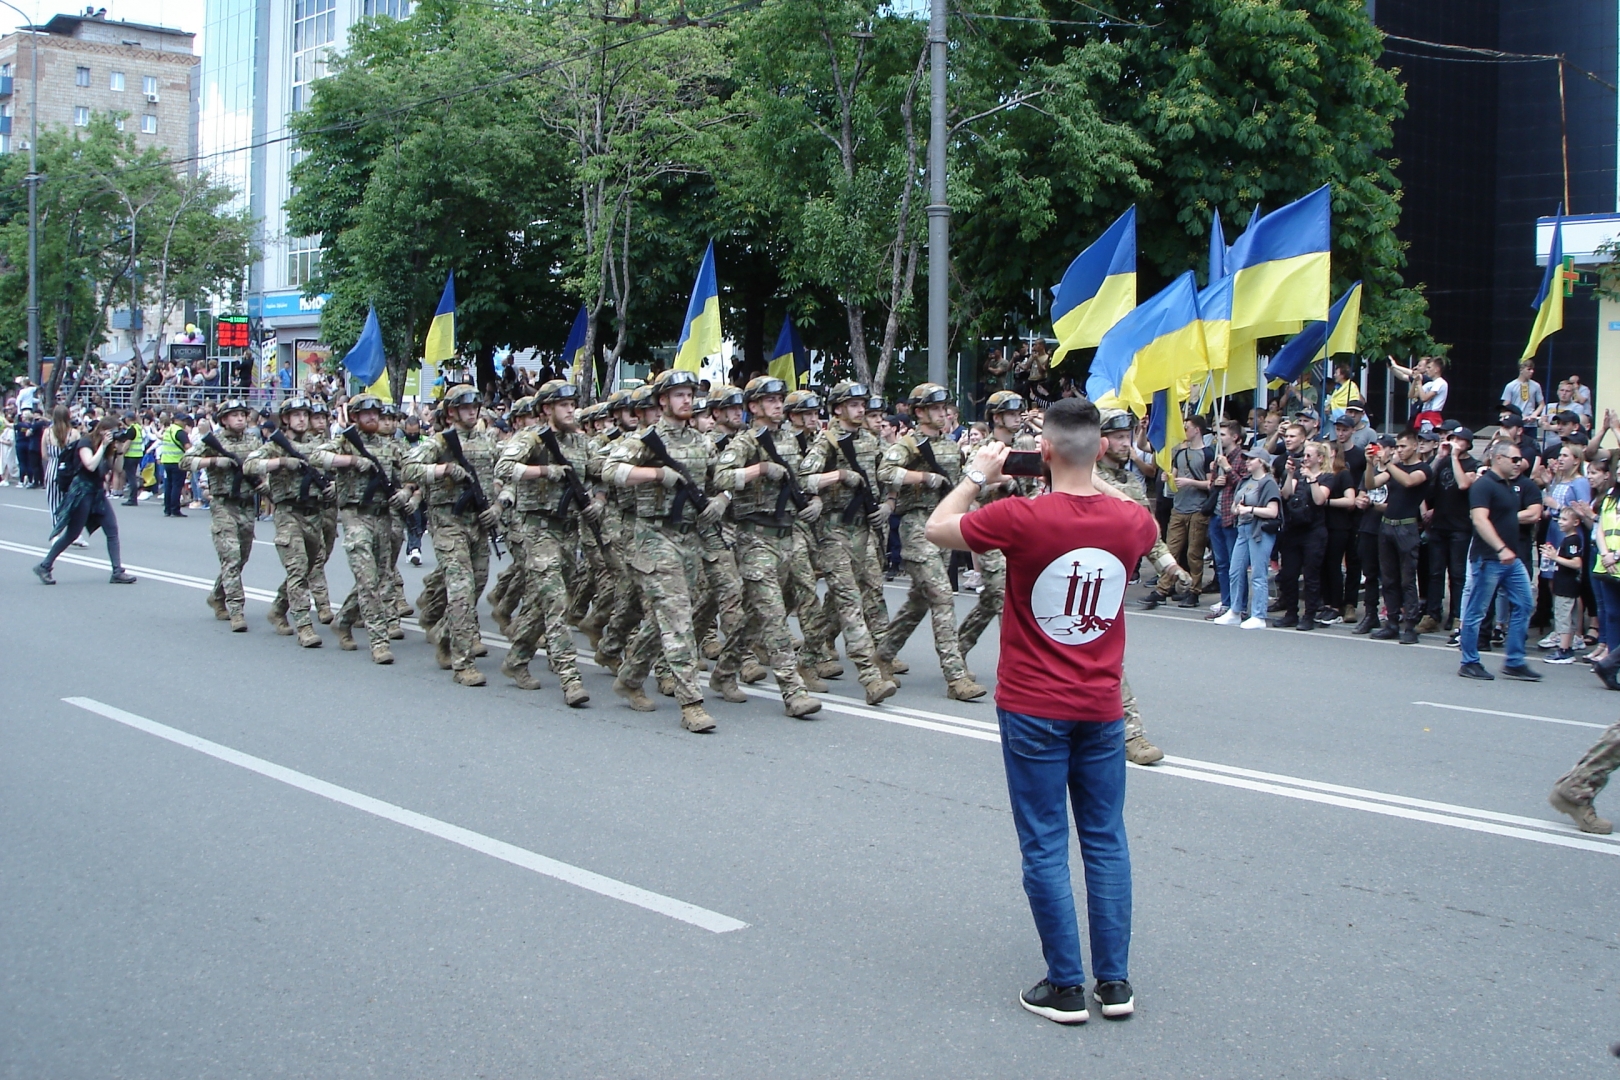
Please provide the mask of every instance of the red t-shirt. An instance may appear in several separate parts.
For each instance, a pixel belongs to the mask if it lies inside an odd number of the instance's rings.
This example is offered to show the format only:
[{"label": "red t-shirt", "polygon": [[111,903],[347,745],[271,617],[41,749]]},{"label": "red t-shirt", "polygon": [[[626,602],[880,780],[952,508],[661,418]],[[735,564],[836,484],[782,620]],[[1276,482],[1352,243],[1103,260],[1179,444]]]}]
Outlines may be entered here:
[{"label": "red t-shirt", "polygon": [[1008,711],[1056,720],[1108,722],[1122,718],[1120,683],[1125,644],[1124,593],[1132,570],[1158,539],[1157,523],[1149,512],[1136,504],[1107,495],[1079,496],[1052,492],[1034,499],[1006,498],[973,511],[961,520],[962,535],[973,552],[1001,549],[1006,559],[1006,582],[996,694],[997,705]]}]

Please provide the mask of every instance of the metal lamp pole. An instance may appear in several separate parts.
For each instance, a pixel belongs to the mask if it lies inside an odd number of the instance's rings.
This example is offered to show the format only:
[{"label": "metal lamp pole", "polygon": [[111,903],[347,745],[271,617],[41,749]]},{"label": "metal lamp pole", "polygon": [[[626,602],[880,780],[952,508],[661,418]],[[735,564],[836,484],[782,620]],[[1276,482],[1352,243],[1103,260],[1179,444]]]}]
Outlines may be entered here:
[{"label": "metal lamp pole", "polygon": [[30,110],[29,171],[25,178],[28,188],[29,231],[28,236],[28,367],[30,380],[37,386],[41,383],[41,348],[38,294],[38,231],[37,190],[39,178],[37,167],[37,140],[38,70],[37,31],[33,19],[13,4],[0,0],[0,4],[21,16],[28,28],[31,48],[31,87]]},{"label": "metal lamp pole", "polygon": [[946,172],[947,0],[931,0],[929,32],[931,91],[929,162],[930,199],[927,208],[929,256],[928,337],[928,381],[944,385],[947,381],[949,269],[949,234],[950,208],[947,201]]}]

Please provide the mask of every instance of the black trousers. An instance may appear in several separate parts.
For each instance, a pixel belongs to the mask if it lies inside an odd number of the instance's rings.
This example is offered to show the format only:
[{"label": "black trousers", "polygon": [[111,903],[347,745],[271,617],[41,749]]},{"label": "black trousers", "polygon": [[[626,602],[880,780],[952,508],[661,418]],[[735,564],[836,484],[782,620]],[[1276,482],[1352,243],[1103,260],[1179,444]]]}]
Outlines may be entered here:
[{"label": "black trousers", "polygon": [[[1425,613],[1438,621],[1444,621],[1442,610],[1454,621],[1460,619],[1462,591],[1466,580],[1468,550],[1472,537],[1471,532],[1430,529],[1428,536],[1428,560],[1429,582]],[[1441,604],[1449,581],[1449,604]]]},{"label": "black trousers", "polygon": [[[84,499],[72,512],[63,531],[59,534],[42,563],[47,570],[52,569],[56,560],[69,545],[83,533],[89,518],[93,500]],[[122,571],[120,540],[116,516],[109,502],[104,506],[99,525],[106,541],[110,565],[114,575]]]},{"label": "black trousers", "polygon": [[181,511],[181,501],[186,475],[178,463],[160,465],[163,475],[162,484],[165,516],[176,516]]},{"label": "black trousers", "polygon": [[140,471],[141,459],[137,457],[130,457],[126,456],[124,460],[125,490],[125,502],[131,505],[136,504],[141,487]]},{"label": "black trousers", "polygon": [[1300,582],[1303,578],[1304,620],[1313,621],[1320,605],[1322,566],[1327,546],[1328,532],[1323,524],[1307,529],[1286,529],[1279,534],[1275,548],[1280,564],[1278,590],[1283,616],[1292,616],[1299,612]]},{"label": "black trousers", "polygon": [[[1360,568],[1356,547],[1356,535],[1351,529],[1328,529],[1326,550],[1322,571],[1322,590],[1323,605],[1336,611],[1354,601]],[[1347,577],[1346,563],[1349,567]]]},{"label": "black trousers", "polygon": [[1379,550],[1380,536],[1378,532],[1361,531],[1356,534],[1356,547],[1361,577],[1360,591],[1363,597],[1364,613],[1376,620],[1379,616],[1380,590],[1380,555]]},{"label": "black trousers", "polygon": [[1418,558],[1421,535],[1418,523],[1394,525],[1386,521],[1382,523],[1379,541],[1379,562],[1382,587],[1390,621],[1407,628],[1415,626],[1421,615],[1418,592]]}]

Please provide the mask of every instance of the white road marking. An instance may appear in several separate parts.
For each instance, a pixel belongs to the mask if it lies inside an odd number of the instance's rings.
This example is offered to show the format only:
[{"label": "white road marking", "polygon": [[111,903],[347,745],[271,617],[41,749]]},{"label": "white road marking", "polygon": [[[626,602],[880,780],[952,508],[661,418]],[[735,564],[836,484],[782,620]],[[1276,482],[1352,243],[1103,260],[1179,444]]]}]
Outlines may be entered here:
[{"label": "white road marking", "polygon": [[1606,729],[1609,725],[1535,715],[1464,706],[1428,701],[1415,701],[1411,704],[1455,711],[1531,720],[1560,725],[1573,726],[1600,729]]},{"label": "white road marking", "polygon": [[29,506],[18,504],[5,503],[4,506],[11,508],[34,512],[47,514],[51,513],[50,509]]},{"label": "white road marking", "polygon": [[748,924],[728,916],[613,879],[365,795],[88,698],[68,696],[66,703],[290,786],[540,874],[716,933],[724,933],[745,928]]},{"label": "white road marking", "polygon": [[[1127,614],[1133,618],[1159,619],[1208,626],[1222,631],[1228,628],[1217,625],[1213,620],[1205,620],[1200,617],[1175,615],[1137,610],[1128,610]],[[1352,634],[1321,633],[1312,630],[1311,635],[1318,640],[1344,641],[1365,644],[1386,645],[1393,643]],[[1399,646],[1404,649],[1414,648],[1445,652],[1456,654],[1450,646],[1422,644],[1421,642],[1413,646]],[[1263,629],[1280,631],[1286,629],[1268,626]],[[1289,633],[1297,637],[1298,632],[1288,629]],[[1319,631],[1329,629],[1320,626]]]}]

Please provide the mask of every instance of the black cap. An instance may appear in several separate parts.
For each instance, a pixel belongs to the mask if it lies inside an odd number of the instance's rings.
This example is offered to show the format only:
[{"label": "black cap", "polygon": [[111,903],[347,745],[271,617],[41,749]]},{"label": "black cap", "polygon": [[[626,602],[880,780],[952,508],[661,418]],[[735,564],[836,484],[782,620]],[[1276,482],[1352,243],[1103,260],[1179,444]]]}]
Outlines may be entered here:
[{"label": "black cap", "polygon": [[1580,446],[1585,446],[1589,444],[1590,439],[1586,432],[1578,429],[1562,437],[1562,442],[1568,444]]},{"label": "black cap", "polygon": [[1580,424],[1580,415],[1570,410],[1562,410],[1553,415],[1553,422],[1557,424]]},{"label": "black cap", "polygon": [[1455,439],[1462,439],[1467,441],[1471,444],[1475,440],[1476,436],[1473,430],[1460,425],[1450,430],[1449,437]]},{"label": "black cap", "polygon": [[1441,425],[1441,430],[1447,432],[1451,432],[1461,427],[1460,422],[1454,419],[1445,419]]},{"label": "black cap", "polygon": [[1431,426],[1427,425],[1419,432],[1419,439],[1424,442],[1439,443],[1442,439],[1442,434]]},{"label": "black cap", "polygon": [[1379,437],[1376,444],[1386,449],[1394,449],[1398,443],[1394,436],[1386,434]]},{"label": "black cap", "polygon": [[1511,405],[1501,406],[1499,413],[1499,423],[1505,426],[1509,425],[1522,428],[1523,420],[1522,412],[1516,407]]}]

